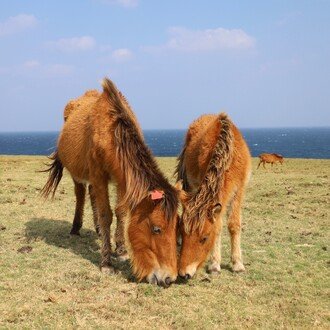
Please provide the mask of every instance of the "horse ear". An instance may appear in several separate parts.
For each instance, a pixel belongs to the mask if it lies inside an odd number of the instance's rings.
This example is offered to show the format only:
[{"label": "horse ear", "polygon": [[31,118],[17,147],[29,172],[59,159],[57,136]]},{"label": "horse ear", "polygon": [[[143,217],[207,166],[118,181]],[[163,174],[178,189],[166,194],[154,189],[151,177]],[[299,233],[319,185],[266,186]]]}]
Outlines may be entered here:
[{"label": "horse ear", "polygon": [[180,180],[176,182],[175,187],[176,190],[179,191],[183,190],[183,180]]},{"label": "horse ear", "polygon": [[155,200],[160,200],[164,198],[164,191],[160,190],[154,190],[149,192],[149,195],[151,199],[152,200],[157,201]]},{"label": "horse ear", "polygon": [[219,215],[222,209],[222,205],[220,203],[216,203],[213,208],[212,211],[212,222],[214,222]]},{"label": "horse ear", "polygon": [[186,204],[184,203],[186,202],[188,198],[188,194],[183,189],[183,182],[184,181],[181,180],[177,181],[175,185],[175,189],[177,190],[179,194],[179,198],[182,204]]}]

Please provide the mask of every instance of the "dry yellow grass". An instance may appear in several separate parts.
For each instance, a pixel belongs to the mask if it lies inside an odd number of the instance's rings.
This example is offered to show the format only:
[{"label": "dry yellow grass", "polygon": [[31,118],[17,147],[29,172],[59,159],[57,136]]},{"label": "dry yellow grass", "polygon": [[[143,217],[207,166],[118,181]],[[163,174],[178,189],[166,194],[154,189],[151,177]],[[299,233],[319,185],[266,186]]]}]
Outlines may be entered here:
[{"label": "dry yellow grass", "polygon": [[[128,265],[119,265],[120,273],[110,276],[102,275],[98,270],[99,252],[99,241],[93,230],[91,208],[87,202],[82,237],[70,237],[69,232],[74,210],[74,196],[70,176],[65,175],[53,202],[41,200],[38,195],[47,175],[35,172],[43,167],[44,157],[9,157],[1,156],[0,164],[0,328],[160,328],[164,329],[183,328],[315,328],[329,328],[329,195],[330,160],[288,160],[284,165],[256,171],[256,158],[253,163],[254,171],[244,204],[242,246],[247,273],[237,275],[230,272],[228,234],[224,231],[222,274],[211,278],[203,271],[187,284],[175,284],[166,290],[146,284],[138,284],[133,281]],[[159,158],[159,163],[168,176],[173,173],[175,158]],[[112,192],[111,203],[115,200]]]}]

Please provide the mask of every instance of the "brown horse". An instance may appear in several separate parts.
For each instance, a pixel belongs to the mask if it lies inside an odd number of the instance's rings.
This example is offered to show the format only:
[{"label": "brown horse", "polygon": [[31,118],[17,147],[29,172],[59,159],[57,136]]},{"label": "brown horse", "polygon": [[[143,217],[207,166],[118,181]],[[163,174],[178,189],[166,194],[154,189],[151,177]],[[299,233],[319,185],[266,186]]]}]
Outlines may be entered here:
[{"label": "brown horse", "polygon": [[284,161],[284,157],[281,155],[274,153],[268,154],[270,153],[264,153],[259,155],[259,159],[260,159],[259,163],[257,167],[257,169],[259,168],[262,163],[263,165],[263,167],[266,168],[265,165],[265,163],[271,163],[272,166],[278,162],[282,165]]},{"label": "brown horse", "polygon": [[167,286],[177,278],[176,238],[178,197],[177,192],[160,171],[156,162],[145,143],[136,119],[126,100],[109,79],[103,79],[103,94],[79,98],[76,102],[81,109],[73,107],[74,111],[69,111],[58,141],[57,152],[52,156],[53,161],[49,168],[50,176],[42,191],[46,197],[50,194],[54,194],[62,176],[62,172],[64,167],[69,171],[75,184],[76,208],[71,234],[77,234],[82,225],[82,219],[86,188],[86,184],[90,183],[90,193],[95,223],[99,225],[102,242],[101,253],[101,271],[112,272],[111,257],[110,228],[113,216],[109,203],[108,182],[113,181],[117,187],[117,205],[116,209],[117,221],[116,240],[117,250],[123,249],[123,232],[135,275],[138,280],[146,279],[150,283],[156,283],[160,285]]},{"label": "brown horse", "polygon": [[[85,111],[92,107],[98,99],[100,95],[99,91],[95,90],[88,90],[81,96],[76,99],[70,100],[65,107],[63,114],[64,121],[67,121],[69,117],[73,112],[78,110]],[[124,240],[122,231],[123,227],[117,224],[120,222],[117,222],[116,239],[116,255],[119,259],[123,261],[129,258],[128,257],[124,244]],[[92,189],[93,189],[91,185],[88,185],[88,189],[92,207],[94,224],[96,232],[100,237],[100,231],[97,212],[95,202],[92,197],[93,195]],[[78,214],[77,220],[73,222],[73,227],[70,233],[72,235],[80,235],[79,232],[82,226],[82,219],[83,205],[78,205]],[[120,218],[116,213],[117,219]],[[81,207],[81,216],[79,213]]]},{"label": "brown horse", "polygon": [[240,243],[241,223],[241,207],[246,185],[250,177],[251,159],[249,150],[240,132],[224,113],[217,115],[204,115],[191,124],[187,133],[184,148],[179,158],[176,172],[178,180],[177,188],[181,190],[180,197],[183,207],[183,212],[180,227],[182,238],[182,247],[179,268],[179,275],[186,279],[192,278],[198,268],[202,266],[211,252],[210,261],[208,268],[209,272],[219,272],[221,259],[221,239],[222,219],[228,208],[228,228],[231,238],[231,258],[233,266],[233,270],[237,272],[245,270],[242,260]]},{"label": "brown horse", "polygon": [[[83,111],[88,111],[94,105],[101,94],[98,90],[88,90],[81,96],[75,99],[70,100],[67,104],[64,110],[63,117],[64,115],[64,121],[67,121],[70,115],[78,110]],[[123,227],[120,222],[117,227],[116,234],[116,255],[119,260],[123,261],[129,258],[128,257],[126,249],[125,250],[124,242]],[[100,232],[97,213],[95,203],[92,197],[93,196],[92,187],[89,183],[88,187],[93,213],[93,218],[96,232],[100,236]],[[141,137],[143,136],[139,126],[131,109],[129,104],[124,96],[118,91],[119,94],[126,106],[128,111],[131,113],[131,118],[135,120],[136,127],[139,131]],[[74,221],[72,229],[70,233],[72,235],[79,235],[79,231],[83,223],[78,221]],[[116,208],[115,212],[117,219],[121,218],[120,210]]]}]

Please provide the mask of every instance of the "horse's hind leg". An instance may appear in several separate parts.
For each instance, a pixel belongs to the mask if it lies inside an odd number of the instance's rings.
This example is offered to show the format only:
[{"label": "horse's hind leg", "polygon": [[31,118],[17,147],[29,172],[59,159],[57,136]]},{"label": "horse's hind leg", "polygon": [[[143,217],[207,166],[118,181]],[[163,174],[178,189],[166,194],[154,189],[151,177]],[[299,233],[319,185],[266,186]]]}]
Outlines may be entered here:
[{"label": "horse's hind leg", "polygon": [[260,159],[258,166],[257,165],[257,170],[260,166],[262,162]]},{"label": "horse's hind leg", "polygon": [[79,232],[82,226],[83,218],[83,212],[85,200],[86,188],[84,184],[74,181],[75,187],[76,202],[75,213],[72,228],[70,234],[73,235],[80,235]]},{"label": "horse's hind leg", "polygon": [[94,225],[96,233],[100,236],[100,227],[98,218],[98,214],[96,205],[96,201],[94,192],[93,187],[94,186],[90,185],[88,187],[90,197],[91,205],[93,213],[93,217]]},{"label": "horse's hind leg", "polygon": [[92,183],[93,188],[93,194],[95,197],[95,202],[97,210],[101,236],[102,243],[101,250],[101,262],[100,266],[102,271],[108,273],[112,272],[113,268],[111,262],[111,253],[110,232],[110,228],[112,221],[113,215],[110,206],[109,202],[108,187],[108,182],[105,180],[100,180]]},{"label": "horse's hind leg", "polygon": [[240,188],[235,195],[233,199],[229,216],[228,221],[228,229],[230,234],[231,242],[231,258],[233,270],[234,272],[246,271],[242,261],[241,250],[241,206],[244,194],[244,188]]}]

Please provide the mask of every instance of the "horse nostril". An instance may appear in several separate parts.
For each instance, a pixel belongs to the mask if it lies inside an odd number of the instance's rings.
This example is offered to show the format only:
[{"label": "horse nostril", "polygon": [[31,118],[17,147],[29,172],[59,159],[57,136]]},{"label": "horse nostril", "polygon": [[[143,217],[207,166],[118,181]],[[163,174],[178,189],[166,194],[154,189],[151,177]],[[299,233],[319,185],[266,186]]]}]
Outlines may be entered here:
[{"label": "horse nostril", "polygon": [[165,283],[168,287],[172,282],[171,278],[170,277],[166,277],[165,282]]},{"label": "horse nostril", "polygon": [[185,280],[187,280],[191,279],[191,275],[187,273],[184,277]]}]

